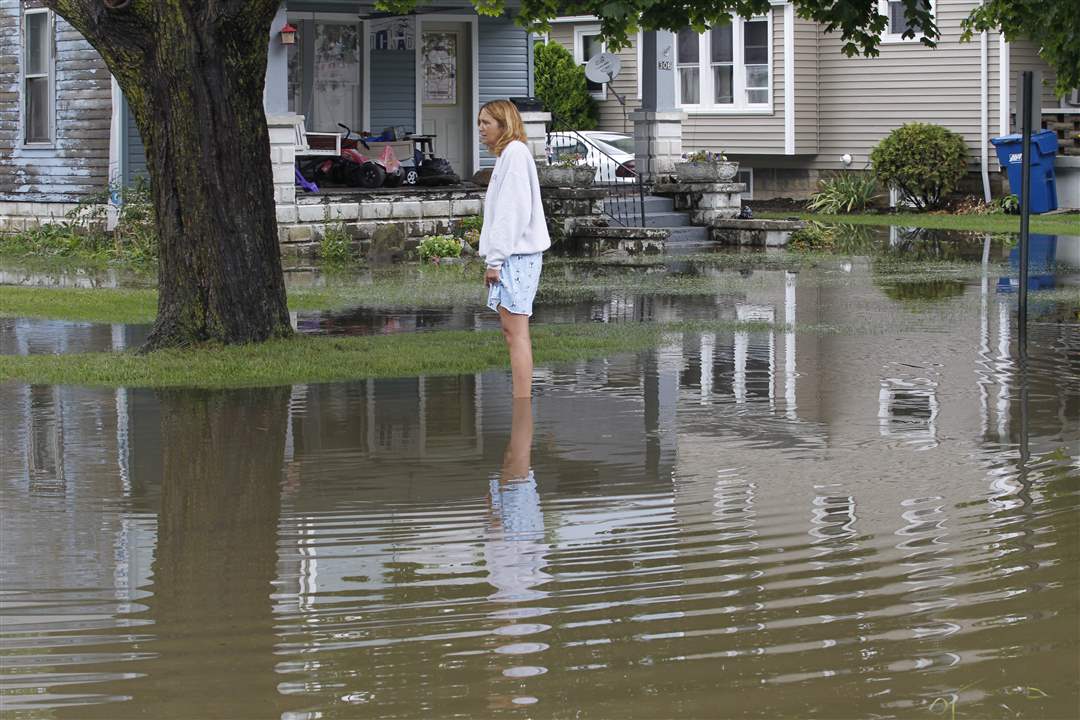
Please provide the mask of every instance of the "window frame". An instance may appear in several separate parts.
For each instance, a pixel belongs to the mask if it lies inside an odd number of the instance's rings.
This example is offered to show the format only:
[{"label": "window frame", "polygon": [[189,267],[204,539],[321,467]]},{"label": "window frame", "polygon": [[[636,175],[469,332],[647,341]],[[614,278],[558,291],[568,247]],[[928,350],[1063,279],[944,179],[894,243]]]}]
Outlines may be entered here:
[{"label": "window frame", "polygon": [[[879,14],[883,15],[886,19],[886,26],[881,36],[881,44],[907,44],[911,43],[920,44],[918,36],[910,38],[904,38],[901,33],[892,32],[890,28],[889,11],[890,2],[898,2],[901,0],[878,0]],[[931,15],[936,23],[937,19],[936,12],[937,0],[927,0]]]},{"label": "window frame", "polygon": [[[574,59],[576,64],[583,67],[586,63],[584,59],[584,45],[583,38],[587,36],[600,36],[600,25],[596,24],[574,27],[573,48]],[[603,83],[600,91],[590,91],[590,95],[598,101],[603,101],[607,100],[607,84]],[[607,52],[606,44],[601,38],[600,43],[601,53]]]},{"label": "window frame", "polygon": [[[729,104],[717,104],[711,99],[715,98],[714,69],[711,48],[711,29],[698,35],[699,99],[709,98],[710,102],[701,102],[694,104],[683,104],[681,96],[681,81],[679,75],[680,64],[676,61],[675,101],[677,106],[689,114],[732,115],[768,115],[774,113],[775,72],[775,60],[776,44],[774,40],[773,12],[771,8],[767,13],[748,19],[733,16],[731,21],[733,54],[733,97],[740,102]],[[766,21],[767,48],[769,77],[767,87],[768,99],[767,103],[750,103],[746,101],[745,22]],[[675,57],[678,58],[678,33],[675,33]]]},{"label": "window frame", "polygon": [[[19,147],[31,149],[42,149],[55,148],[56,144],[56,21],[54,12],[50,8],[36,7],[23,8],[21,15],[19,69]],[[48,140],[27,141],[29,118],[28,114],[29,104],[28,79],[40,79],[47,76],[47,94]],[[27,73],[29,61],[28,24],[27,18],[33,15],[46,15],[46,72],[31,74]]]}]

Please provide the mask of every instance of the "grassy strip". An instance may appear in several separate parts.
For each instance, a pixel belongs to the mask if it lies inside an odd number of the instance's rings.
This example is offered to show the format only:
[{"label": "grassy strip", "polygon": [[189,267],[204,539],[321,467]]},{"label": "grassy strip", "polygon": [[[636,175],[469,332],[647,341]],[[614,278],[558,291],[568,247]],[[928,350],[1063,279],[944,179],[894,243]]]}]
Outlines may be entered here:
[{"label": "grassy strip", "polygon": [[[153,289],[118,289],[54,288],[0,285],[0,317],[19,317],[91,322],[135,324],[152,323],[156,317],[157,291]],[[407,288],[396,289],[392,292],[364,291],[362,285],[332,289],[297,289],[289,292],[288,305],[291,310],[310,311],[362,306],[385,307],[426,307],[449,306],[462,301],[465,296],[473,304],[479,304],[478,283],[470,283],[470,291],[448,288],[437,289],[429,287],[426,292],[409,294]]]},{"label": "grassy strip", "polygon": [[[498,331],[442,331],[384,336],[342,337],[297,336],[291,339],[244,346],[212,346],[139,355],[132,352],[26,356],[0,355],[0,381],[16,381],[34,384],[70,384],[95,386],[220,388],[342,381],[366,378],[473,373],[509,365],[504,341]],[[664,332],[698,330],[706,323],[670,325],[646,324],[594,325],[538,325],[533,328],[534,360],[538,364],[579,360],[641,350],[655,346]],[[768,329],[768,324],[708,323],[709,329]]]},{"label": "grassy strip", "polygon": [[[825,223],[856,225],[895,226],[991,233],[1018,233],[1020,228],[1020,217],[1007,215],[956,215],[911,213],[830,215],[804,212],[761,211],[754,216],[764,219],[785,219],[793,217]],[[1048,216],[1032,216],[1030,223],[1031,232],[1056,235],[1080,235],[1080,214]]]},{"label": "grassy strip", "polygon": [[[630,270],[614,265],[599,265],[593,268],[578,267],[570,278],[553,271],[543,277],[536,301],[541,305],[604,300],[616,293],[670,297],[710,297],[725,292],[742,292],[767,288],[782,282],[782,278],[759,272],[744,276],[734,272],[697,276],[646,271],[647,267]],[[364,278],[354,283],[335,281],[323,288],[295,288],[289,291],[288,304],[292,311],[322,311],[358,307],[391,309],[481,306],[484,296],[475,278],[458,275],[432,278],[429,273],[412,269],[369,281]],[[135,324],[152,323],[156,314],[157,293],[153,288],[123,289],[60,288],[0,285],[0,317],[18,317],[90,322]],[[882,257],[875,260],[875,273],[901,276],[908,280],[941,278],[971,279],[981,276],[982,270],[978,264],[953,261],[906,261],[900,258]],[[848,275],[813,273],[799,280],[805,286],[843,285],[851,281]],[[834,262],[836,258],[789,255],[783,264],[765,269],[806,269],[820,261]],[[991,273],[1010,274],[1007,267],[993,266]]]},{"label": "grassy strip", "polygon": [[50,288],[23,286],[0,286],[0,317],[19,317],[68,320],[79,322],[99,322],[133,324],[154,322],[157,306],[157,292],[152,289],[98,289],[76,288]]}]

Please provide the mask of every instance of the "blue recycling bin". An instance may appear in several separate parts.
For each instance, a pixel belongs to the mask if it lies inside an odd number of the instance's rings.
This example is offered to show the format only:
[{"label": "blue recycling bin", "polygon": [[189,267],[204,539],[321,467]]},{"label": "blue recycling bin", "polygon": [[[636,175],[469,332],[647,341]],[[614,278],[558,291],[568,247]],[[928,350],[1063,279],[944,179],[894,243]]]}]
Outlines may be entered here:
[{"label": "blue recycling bin", "polygon": [[[1058,147],[1058,141],[1056,133],[1052,131],[1042,131],[1032,134],[1031,141],[1030,209],[1032,213],[1044,213],[1058,209],[1054,163]],[[1006,168],[1012,193],[1021,198],[1022,186],[1022,134],[1012,134],[990,139],[996,149],[1000,164]]]}]

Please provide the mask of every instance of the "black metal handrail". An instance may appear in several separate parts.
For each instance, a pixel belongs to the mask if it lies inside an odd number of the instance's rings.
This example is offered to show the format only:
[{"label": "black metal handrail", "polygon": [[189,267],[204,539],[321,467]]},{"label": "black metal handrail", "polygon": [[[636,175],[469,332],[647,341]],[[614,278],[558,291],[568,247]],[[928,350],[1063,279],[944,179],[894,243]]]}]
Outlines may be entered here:
[{"label": "black metal handrail", "polygon": [[598,169],[599,176],[594,182],[594,186],[602,188],[605,192],[602,204],[604,215],[619,225],[645,227],[644,198],[644,187],[641,177],[633,166],[618,161],[579,131],[555,131],[548,133],[548,141],[549,161],[558,161],[555,149],[551,147],[551,135],[556,133],[575,137],[588,151],[596,153],[610,161],[601,165]]}]

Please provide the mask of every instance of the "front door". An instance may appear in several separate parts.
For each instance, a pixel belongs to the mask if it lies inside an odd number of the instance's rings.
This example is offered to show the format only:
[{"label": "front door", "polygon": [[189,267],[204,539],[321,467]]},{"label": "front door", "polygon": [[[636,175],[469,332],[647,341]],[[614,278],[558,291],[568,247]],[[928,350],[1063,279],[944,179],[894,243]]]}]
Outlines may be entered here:
[{"label": "front door", "polygon": [[435,148],[437,155],[448,160],[457,174],[464,178],[470,177],[474,170],[472,166],[474,134],[472,112],[472,99],[473,95],[469,23],[423,22],[421,44],[421,81],[423,133],[436,135]]}]

